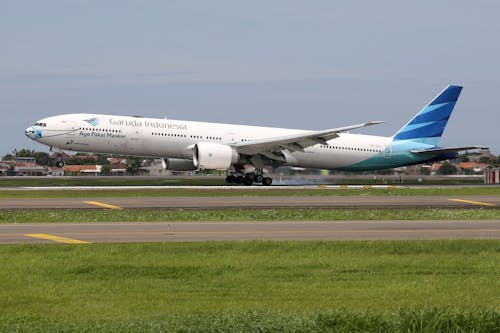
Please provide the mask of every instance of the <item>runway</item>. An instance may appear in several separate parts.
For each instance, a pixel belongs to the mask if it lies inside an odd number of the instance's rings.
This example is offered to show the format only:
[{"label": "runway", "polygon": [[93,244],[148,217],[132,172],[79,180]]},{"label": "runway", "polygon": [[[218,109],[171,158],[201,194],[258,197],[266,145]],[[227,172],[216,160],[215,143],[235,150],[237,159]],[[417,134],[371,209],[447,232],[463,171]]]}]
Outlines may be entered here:
[{"label": "runway", "polygon": [[0,244],[31,243],[77,243],[144,242],[158,242],[213,241],[270,240],[381,240],[454,239],[500,239],[500,220],[461,221],[345,221],[323,222],[257,222],[249,223],[245,222],[161,223],[106,223],[38,224],[8,224],[0,225]]},{"label": "runway", "polygon": [[445,208],[500,207],[500,196],[462,196],[458,197],[446,196],[222,196],[216,197],[149,197],[115,198],[74,198],[0,199],[0,210],[25,209],[92,209],[115,208],[120,209],[153,208],[176,209],[174,208],[197,209],[238,208],[255,208],[259,209],[270,208],[400,208]]}]

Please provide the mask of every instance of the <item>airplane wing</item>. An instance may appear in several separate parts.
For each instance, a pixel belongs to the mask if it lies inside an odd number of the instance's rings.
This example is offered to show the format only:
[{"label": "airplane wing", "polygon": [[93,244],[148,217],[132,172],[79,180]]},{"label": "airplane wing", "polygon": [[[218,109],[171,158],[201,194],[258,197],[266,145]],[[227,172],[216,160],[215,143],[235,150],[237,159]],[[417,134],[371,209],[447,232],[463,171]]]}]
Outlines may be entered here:
[{"label": "airplane wing", "polygon": [[312,131],[293,135],[269,138],[238,143],[232,145],[240,154],[253,155],[268,152],[278,152],[283,150],[296,151],[302,151],[306,148],[318,144],[322,144],[326,145],[328,140],[334,139],[339,136],[338,133],[339,133],[354,129],[379,124],[384,122],[382,121],[373,121],[369,122],[343,127],[319,131]]},{"label": "airplane wing", "polygon": [[410,152],[414,154],[436,154],[453,152],[457,152],[466,150],[483,149],[487,149],[487,147],[477,146],[473,146],[469,147],[464,147],[444,148],[436,148],[421,150],[411,150]]}]

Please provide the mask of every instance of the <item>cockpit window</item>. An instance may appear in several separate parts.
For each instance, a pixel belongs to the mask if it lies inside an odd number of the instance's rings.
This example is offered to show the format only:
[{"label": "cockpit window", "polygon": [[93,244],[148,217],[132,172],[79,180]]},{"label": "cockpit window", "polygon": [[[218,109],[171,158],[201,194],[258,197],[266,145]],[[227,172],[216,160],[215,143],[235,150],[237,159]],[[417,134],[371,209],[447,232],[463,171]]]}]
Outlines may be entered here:
[{"label": "cockpit window", "polygon": [[35,126],[44,127],[48,126],[45,124],[47,123],[35,123]]}]

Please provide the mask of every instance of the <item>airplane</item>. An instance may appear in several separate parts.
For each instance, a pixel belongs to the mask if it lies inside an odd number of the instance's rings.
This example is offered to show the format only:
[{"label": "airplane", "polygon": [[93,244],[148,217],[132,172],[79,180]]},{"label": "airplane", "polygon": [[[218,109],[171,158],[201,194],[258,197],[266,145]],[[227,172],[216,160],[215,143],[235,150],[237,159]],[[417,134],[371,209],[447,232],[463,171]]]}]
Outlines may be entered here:
[{"label": "airplane", "polygon": [[[486,148],[478,146],[445,148],[438,145],[445,127],[462,90],[461,86],[449,85],[396,133],[390,137],[345,133],[351,130],[383,123],[382,121],[374,121],[348,126],[316,131],[175,120],[98,114],[65,114],[41,119],[25,130],[25,135],[32,140],[48,146],[62,154],[63,150],[160,158],[164,169],[175,171],[186,171],[202,169],[217,169],[229,171],[225,182],[249,185],[257,184],[272,185],[272,178],[265,176],[263,170],[265,166],[288,166],[302,168],[335,169],[349,171],[364,171],[393,168],[456,158],[459,151]],[[64,162],[60,156],[56,167],[64,167]]]}]

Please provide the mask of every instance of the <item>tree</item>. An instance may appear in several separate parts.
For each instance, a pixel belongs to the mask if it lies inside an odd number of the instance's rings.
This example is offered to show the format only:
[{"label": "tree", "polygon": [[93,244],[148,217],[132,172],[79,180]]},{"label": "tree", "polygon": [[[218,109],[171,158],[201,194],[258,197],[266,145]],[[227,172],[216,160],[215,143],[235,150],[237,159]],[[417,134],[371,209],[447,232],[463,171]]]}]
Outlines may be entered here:
[{"label": "tree", "polygon": [[430,168],[428,167],[420,167],[419,172],[420,175],[430,175]]},{"label": "tree", "polygon": [[101,175],[107,176],[111,174],[111,168],[109,164],[109,163],[107,164],[103,164],[101,167]]},{"label": "tree", "polygon": [[7,154],[1,159],[4,161],[9,161],[13,159],[13,155],[11,154]]},{"label": "tree", "polygon": [[457,169],[456,166],[447,161],[442,164],[437,173],[441,175],[450,175],[455,174],[457,173]]},{"label": "tree", "polygon": [[391,175],[395,173],[394,169],[390,168],[386,169],[376,170],[375,173],[381,175]]},{"label": "tree", "polygon": [[480,156],[479,162],[487,164],[493,164],[494,162],[494,158],[490,158],[489,156],[482,156],[481,158]]},{"label": "tree", "polygon": [[44,152],[36,152],[35,151],[34,156],[36,159],[36,163],[43,166],[53,166],[54,164],[52,159],[51,159],[49,154]]},{"label": "tree", "polygon": [[68,165],[80,165],[84,163],[80,162],[82,161],[76,158],[76,157],[72,156],[72,157],[65,160],[65,163]]},{"label": "tree", "polygon": [[49,154],[45,152],[38,152],[34,150],[24,149],[19,150],[15,149],[12,154],[8,154],[4,156],[4,160],[10,159],[11,160],[15,157],[30,157],[35,158],[37,164],[44,166],[53,166],[55,162],[51,159]]},{"label": "tree", "polygon": [[135,175],[138,174],[138,171],[141,166],[142,159],[135,157],[127,157],[127,166],[126,170],[127,174]]},{"label": "tree", "polygon": [[83,158],[83,159],[76,157],[79,156],[85,156],[83,155],[75,155],[65,161],[67,165],[96,165],[96,160],[95,160],[92,158]]},{"label": "tree", "polygon": [[98,156],[97,163],[101,165],[109,165],[109,160],[108,162],[107,157],[106,155],[98,154],[100,155],[96,155]]},{"label": "tree", "polygon": [[15,171],[15,167],[14,165],[10,165],[7,171],[7,176],[14,176],[16,172]]},{"label": "tree", "polygon": [[35,152],[34,150],[24,149],[19,150],[15,149],[14,152],[15,157],[35,157]]}]

